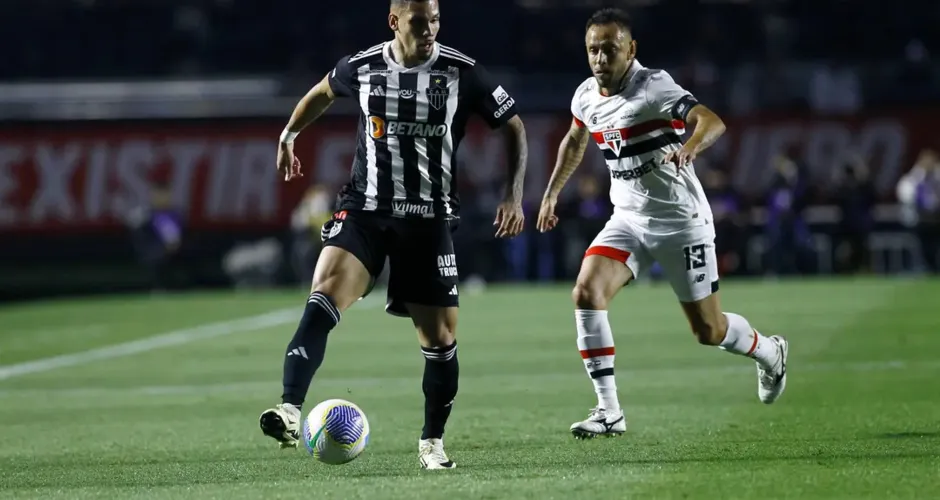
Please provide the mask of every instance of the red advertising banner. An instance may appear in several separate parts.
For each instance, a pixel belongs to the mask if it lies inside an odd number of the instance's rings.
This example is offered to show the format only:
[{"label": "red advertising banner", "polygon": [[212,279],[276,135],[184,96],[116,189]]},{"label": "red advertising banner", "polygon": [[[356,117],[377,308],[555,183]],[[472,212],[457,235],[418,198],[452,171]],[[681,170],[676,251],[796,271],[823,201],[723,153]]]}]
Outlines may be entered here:
[{"label": "red advertising banner", "polygon": [[[0,129],[0,233],[31,231],[105,230],[119,227],[133,207],[147,203],[153,183],[166,184],[175,205],[184,211],[192,228],[285,228],[293,209],[311,182],[325,183],[336,189],[348,179],[355,143],[355,119],[331,117],[308,128],[298,140],[296,150],[305,167],[306,178],[286,184],[275,172],[276,143],[283,121],[241,121],[128,123],[75,123]],[[787,151],[798,155],[809,165],[814,181],[826,185],[850,154],[857,153],[866,159],[880,193],[889,197],[897,178],[909,168],[922,148],[940,146],[930,130],[932,112],[925,110],[846,118],[824,118],[790,115],[728,120],[728,131],[707,156],[711,163],[730,169],[736,186],[746,194],[757,195],[770,178],[772,157]],[[524,116],[529,144],[528,197],[538,200],[550,174],[559,140],[568,128],[570,118],[564,115]],[[505,155],[501,136],[476,123],[470,128],[460,150],[461,183],[489,182],[503,178]],[[583,168],[603,172],[604,163],[594,148],[590,148]]]}]

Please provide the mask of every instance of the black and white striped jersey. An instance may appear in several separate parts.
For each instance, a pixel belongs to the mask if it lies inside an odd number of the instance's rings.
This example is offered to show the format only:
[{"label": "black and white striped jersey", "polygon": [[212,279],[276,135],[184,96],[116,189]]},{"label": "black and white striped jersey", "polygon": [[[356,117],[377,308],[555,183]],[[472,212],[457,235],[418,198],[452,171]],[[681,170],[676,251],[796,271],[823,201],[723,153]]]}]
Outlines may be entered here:
[{"label": "black and white striped jersey", "polygon": [[399,217],[454,217],[459,209],[456,154],[471,114],[479,114],[492,129],[500,127],[516,114],[515,99],[471,58],[451,48],[436,43],[430,58],[419,66],[404,68],[391,55],[391,42],[386,42],[349,56],[343,57],[329,75],[328,81],[335,96],[357,98],[360,110],[356,150],[350,182],[341,191],[339,208],[380,212]]}]

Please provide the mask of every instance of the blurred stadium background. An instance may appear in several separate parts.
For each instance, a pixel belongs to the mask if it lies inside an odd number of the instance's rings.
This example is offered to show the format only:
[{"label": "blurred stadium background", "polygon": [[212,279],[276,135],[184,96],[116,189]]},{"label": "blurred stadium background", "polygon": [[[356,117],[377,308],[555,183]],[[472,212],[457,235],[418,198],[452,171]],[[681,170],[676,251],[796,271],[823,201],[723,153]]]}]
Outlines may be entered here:
[{"label": "blurred stadium background", "polygon": [[[413,429],[420,428],[420,359],[408,323],[384,315],[380,291],[343,317],[309,401],[345,396],[368,412],[374,437],[366,457],[342,468],[323,468],[271,447],[256,429],[255,416],[277,399],[284,346],[297,320],[319,250],[318,227],[329,215],[335,193],[349,176],[356,109],[340,101],[296,143],[307,176],[287,185],[274,172],[277,138],[296,100],[344,55],[389,38],[386,1],[184,0],[7,0],[0,2],[0,355],[0,498],[262,498],[583,498],[588,487],[593,496],[657,498],[931,498],[940,456],[937,391],[940,280],[891,278],[937,273],[940,238],[940,164],[935,119],[940,109],[940,3],[815,0],[581,0],[443,0],[442,42],[458,47],[498,74],[520,103],[530,142],[525,234],[511,241],[494,241],[491,223],[504,173],[502,140],[477,123],[461,146],[462,224],[456,235],[460,275],[472,283],[500,284],[461,298],[461,391],[449,432],[449,453],[461,464],[456,475],[416,478]],[[584,250],[609,214],[606,167],[593,147],[565,192],[561,226],[545,236],[534,231],[534,219],[561,137],[568,126],[570,97],[587,73],[582,21],[602,3],[631,10],[642,63],[666,69],[727,121],[728,133],[696,164],[715,211],[724,301],[766,332],[787,334],[792,342],[790,387],[781,402],[765,408],[754,397],[753,364],[695,344],[667,285],[626,292],[610,315],[618,340],[618,381],[632,421],[625,440],[573,444],[565,429],[595,402],[577,357],[568,291]]]},{"label": "blurred stadium background", "polygon": [[[300,182],[282,184],[272,168],[277,136],[296,100],[344,54],[387,38],[385,1],[325,10],[315,2],[231,0],[150,1],[86,0],[8,0],[0,5],[5,52],[0,72],[0,288],[4,299],[130,289],[307,283],[318,249],[316,230],[348,174],[354,137],[354,107],[345,101],[302,135],[298,148],[308,175]],[[678,1],[565,2],[545,0],[445,2],[442,41],[460,47],[499,74],[519,97],[531,142],[526,209],[532,223],[561,136],[568,125],[570,94],[587,73],[581,19],[602,3],[628,6],[635,17],[640,60],[665,69],[728,120],[729,132],[696,166],[715,207],[724,275],[869,273],[894,274],[937,270],[939,187],[922,172],[937,168],[935,120],[940,104],[940,75],[936,58],[940,7],[930,3],[916,17],[903,9],[885,11],[878,2]],[[555,234],[541,235],[532,230],[512,242],[492,241],[490,223],[504,169],[500,137],[472,128],[461,148],[463,217],[459,246],[461,275],[491,282],[569,280],[576,272],[582,251],[607,217],[607,173],[594,149],[565,193],[564,224]],[[907,173],[910,187],[897,189]]]}]

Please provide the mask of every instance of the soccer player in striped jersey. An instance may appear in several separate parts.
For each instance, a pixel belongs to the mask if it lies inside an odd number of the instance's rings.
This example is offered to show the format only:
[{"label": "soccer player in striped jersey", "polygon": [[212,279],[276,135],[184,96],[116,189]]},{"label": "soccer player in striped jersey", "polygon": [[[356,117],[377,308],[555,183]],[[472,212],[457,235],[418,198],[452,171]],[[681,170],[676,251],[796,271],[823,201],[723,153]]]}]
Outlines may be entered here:
[{"label": "soccer player in striped jersey", "polygon": [[425,469],[448,469],[456,466],[444,452],[442,436],[458,387],[458,361],[455,334],[458,306],[458,276],[451,232],[459,215],[456,154],[470,115],[479,115],[492,129],[502,128],[508,147],[508,185],[495,217],[496,237],[510,238],[522,232],[524,219],[521,205],[527,149],[524,128],[513,97],[472,58],[435,40],[441,23],[438,0],[392,0],[388,21],[395,38],[344,58],[300,102],[282,133],[277,166],[288,181],[301,175],[300,161],[293,155],[293,141],[299,132],[323,113],[337,97],[351,98],[359,104],[358,142],[350,181],[340,193],[338,210],[322,230],[325,246],[315,269],[311,294],[299,326],[288,347],[285,360],[282,403],[264,412],[259,420],[263,432],[287,446],[297,446],[300,411],[313,376],[322,361],[329,332],[339,323],[343,311],[369,292],[388,257],[390,268],[386,312],[411,319],[417,331],[425,361],[423,388],[425,399],[424,429],[419,440],[419,463]]},{"label": "soccer player in striped jersey", "polygon": [[[718,296],[719,285],[714,243],[715,233],[711,210],[691,162],[723,134],[725,127],[721,119],[676,83],[666,71],[645,68],[635,59],[637,46],[632,37],[628,15],[617,9],[602,9],[589,18],[586,28],[586,49],[593,76],[580,84],[571,103],[572,124],[559,149],[555,170],[543,198],[537,226],[540,231],[552,230],[558,220],[554,213],[558,194],[581,160],[588,142],[593,140],[604,154],[611,178],[610,196],[615,209],[612,217],[587,250],[573,291],[578,347],[599,402],[585,420],[576,422],[569,428],[577,438],[622,434],[627,427],[614,380],[614,342],[606,310],[616,293],[656,260],[661,265],[699,342],[756,360],[759,400],[772,404],[785,389],[788,342],[781,336],[764,337],[741,315],[722,311]],[[688,123],[694,131],[683,144],[681,138]]]}]

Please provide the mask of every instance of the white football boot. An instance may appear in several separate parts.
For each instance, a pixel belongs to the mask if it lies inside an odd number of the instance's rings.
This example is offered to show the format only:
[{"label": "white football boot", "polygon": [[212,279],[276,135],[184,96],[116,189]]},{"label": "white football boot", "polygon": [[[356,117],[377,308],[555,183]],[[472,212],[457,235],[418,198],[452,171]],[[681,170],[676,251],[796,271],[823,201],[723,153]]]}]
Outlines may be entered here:
[{"label": "white football boot", "polygon": [[262,413],[259,420],[260,426],[264,434],[278,441],[281,448],[293,448],[297,447],[300,436],[299,430],[301,417],[300,409],[289,403],[283,403]]},{"label": "white football boot", "polygon": [[622,435],[626,430],[626,422],[624,414],[622,410],[612,411],[608,411],[602,408],[596,407],[591,410],[587,419],[575,423],[571,425],[570,430],[576,439],[589,439],[601,436],[605,436],[609,437]]},{"label": "white football boot", "polygon": [[758,396],[762,403],[769,404],[775,402],[781,395],[786,388],[787,372],[788,342],[783,336],[771,336],[770,339],[777,344],[779,355],[777,364],[770,370],[765,370],[759,363],[757,364],[758,384]]},{"label": "white football boot", "polygon": [[427,470],[448,469],[456,468],[456,464],[447,457],[443,447],[443,439],[431,438],[433,439],[419,439],[418,458],[422,468]]}]

